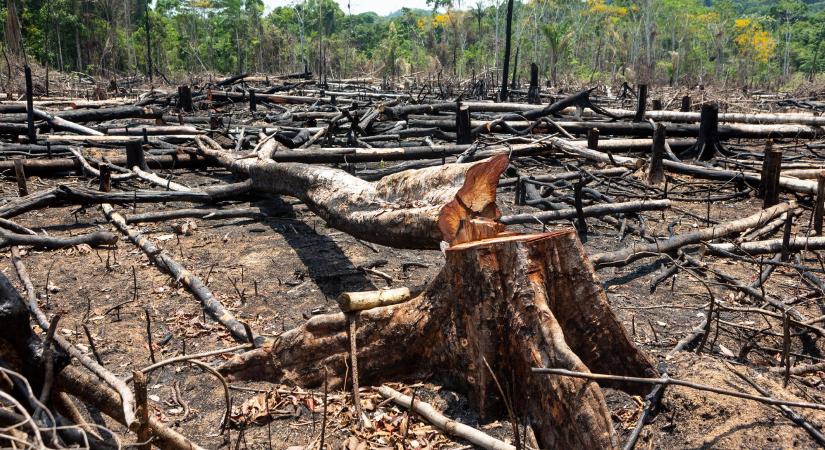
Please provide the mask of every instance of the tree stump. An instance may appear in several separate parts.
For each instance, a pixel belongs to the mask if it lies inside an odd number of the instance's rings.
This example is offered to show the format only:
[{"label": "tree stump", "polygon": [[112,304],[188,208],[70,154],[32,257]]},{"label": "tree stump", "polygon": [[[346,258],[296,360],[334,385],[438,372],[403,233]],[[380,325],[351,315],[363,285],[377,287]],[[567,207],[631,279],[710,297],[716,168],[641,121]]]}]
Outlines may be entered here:
[{"label": "tree stump", "polygon": [[[527,235],[510,234],[454,245],[446,250],[446,264],[440,273],[421,295],[405,303],[354,313],[358,322],[357,349],[361,385],[393,380],[418,380],[427,375],[466,394],[484,418],[502,417],[504,408],[490,370],[511,394],[514,409],[531,423],[542,448],[613,448],[617,443],[601,388],[592,381],[561,377],[547,377],[531,373],[532,367],[553,367],[634,376],[656,376],[652,362],[632,344],[625,331],[611,311],[605,293],[573,229],[566,229],[547,233]],[[346,317],[341,313],[317,316],[256,349],[233,358],[220,369],[231,378],[266,380],[315,387],[323,382],[324,366],[332,370],[331,386],[344,384],[349,346]],[[645,386],[616,386],[642,394]]]},{"label": "tree stump", "polygon": [[648,85],[644,84],[639,85],[638,100],[636,112],[633,121],[638,122],[644,121],[645,117],[648,91]]},{"label": "tree stump", "polygon": [[530,78],[530,82],[528,90],[527,99],[528,103],[533,104],[541,104],[540,92],[539,83],[539,71],[538,67],[536,63],[531,63]]},{"label": "tree stump", "polygon": [[700,128],[696,143],[685,152],[689,154],[695,154],[699,160],[707,161],[715,157],[717,153],[724,153],[725,149],[721,143],[718,130],[718,120],[719,108],[717,103],[708,103],[702,105],[700,117]]}]

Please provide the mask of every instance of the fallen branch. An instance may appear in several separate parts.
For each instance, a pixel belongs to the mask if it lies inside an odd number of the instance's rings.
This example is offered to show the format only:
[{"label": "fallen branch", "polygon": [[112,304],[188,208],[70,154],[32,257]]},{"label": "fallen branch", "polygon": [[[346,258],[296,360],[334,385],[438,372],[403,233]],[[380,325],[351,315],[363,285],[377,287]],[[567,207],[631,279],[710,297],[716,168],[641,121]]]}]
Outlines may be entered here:
[{"label": "fallen branch", "polygon": [[164,179],[153,173],[145,171],[136,166],[131,168],[132,172],[141,179],[159,187],[172,191],[181,192],[192,192],[193,189],[178,183],[172,182],[174,181]]},{"label": "fallen branch", "polygon": [[429,404],[418,399],[413,403],[411,397],[404,395],[397,391],[387,386],[379,386],[378,391],[382,397],[389,399],[403,408],[413,411],[421,416],[430,423],[449,435],[458,437],[462,439],[466,440],[479,447],[488,450],[516,450],[515,446],[506,443],[492,437],[472,427],[455,421],[441,414]]},{"label": "fallen branch", "polygon": [[[100,384],[96,379],[72,367],[67,367],[58,376],[58,389],[74,396],[93,406],[124,425],[130,426],[134,421],[125,420],[123,414],[124,408],[116,393]],[[204,448],[192,442],[184,436],[168,427],[150,414],[148,421],[149,430],[154,438],[152,444],[164,450],[205,450]]]},{"label": "fallen branch", "polygon": [[269,215],[261,208],[253,207],[251,208],[223,209],[176,209],[164,211],[156,211],[136,214],[132,214],[126,217],[126,221],[128,224],[153,222],[186,218],[195,218],[203,220],[215,220],[231,218],[247,218],[264,219]]},{"label": "fallen branch", "polygon": [[701,229],[650,244],[634,245],[620,250],[592,255],[591,260],[597,268],[626,265],[637,260],[663,253],[671,253],[684,246],[726,237],[742,231],[763,225],[783,213],[796,208],[796,202],[782,203],[760,211],[750,216],[711,227]]},{"label": "fallen branch", "polygon": [[180,283],[201,302],[202,306],[213,318],[224,326],[238,342],[249,342],[249,337],[243,323],[237,320],[234,315],[219,302],[201,279],[189,271],[141,233],[128,225],[122,215],[116,213],[111,205],[105,203],[100,206],[104,214],[109,221],[147,255],[150,260],[162,271],[167,273]]},{"label": "fallen branch", "polygon": [[[786,417],[807,431],[812,438],[821,446],[825,446],[825,436],[822,432],[809,422],[805,418],[798,414],[787,405],[779,405],[778,407]],[[741,379],[749,384],[763,396],[770,397],[770,392],[758,384],[750,377],[731,366],[727,361],[723,361],[727,368]]]},{"label": "fallen branch", "polygon": [[9,246],[30,246],[40,249],[58,249],[85,244],[93,247],[97,247],[107,245],[114,245],[117,241],[117,237],[109,232],[101,231],[65,238],[40,235],[21,234],[9,232],[0,229],[0,249]]},{"label": "fallen branch", "polygon": [[[117,391],[121,399],[118,403],[121,408],[119,414],[125,424],[129,426],[135,421],[134,402],[133,394],[126,384],[111,372],[86,355],[59,333],[54,333],[53,338],[58,345],[70,355],[75,358],[85,367]],[[40,309],[38,305],[36,292],[20,255],[16,247],[11,247],[12,263],[26,291],[25,303],[30,313],[42,330],[48,330],[50,321]]]},{"label": "fallen branch", "polygon": [[727,253],[739,255],[776,254],[780,252],[784,249],[791,252],[808,251],[815,251],[825,249],[825,237],[818,236],[804,237],[795,236],[788,241],[787,249],[783,244],[783,239],[779,238],[760,241],[744,242],[739,244],[727,243],[710,243],[705,246],[712,254],[722,254]]},{"label": "fallen branch", "polygon": [[[636,212],[668,209],[671,205],[671,200],[644,200],[619,203],[593,205],[582,208],[583,217],[598,217],[615,214],[635,213]],[[532,213],[525,213],[500,217],[500,222],[506,224],[542,223],[573,218],[577,216],[577,212],[575,208],[566,208],[558,210]]]},{"label": "fallen branch", "polygon": [[733,397],[756,401],[763,403],[774,405],[781,405],[825,411],[825,404],[805,402],[788,401],[766,396],[759,396],[720,388],[673,378],[669,377],[651,378],[629,377],[594,373],[571,371],[566,369],[546,368],[533,368],[532,372],[547,375],[555,375],[599,381],[608,381],[617,382],[638,383],[651,385],[675,385],[719,394]]}]

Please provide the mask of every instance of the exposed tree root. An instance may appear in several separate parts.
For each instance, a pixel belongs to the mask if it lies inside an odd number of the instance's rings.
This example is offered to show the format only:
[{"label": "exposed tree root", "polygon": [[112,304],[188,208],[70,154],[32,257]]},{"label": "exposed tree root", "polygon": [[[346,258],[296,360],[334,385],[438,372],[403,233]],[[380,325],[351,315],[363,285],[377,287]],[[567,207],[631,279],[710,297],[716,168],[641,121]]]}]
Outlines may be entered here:
[{"label": "exposed tree root", "polygon": [[[652,376],[657,373],[649,359],[635,348],[610,309],[605,295],[573,229],[535,235],[505,236],[453,246],[446,251],[446,266],[423,294],[406,303],[354,313],[359,322],[357,335],[360,382],[371,384],[428,373],[466,393],[484,416],[496,415],[502,404],[484,361],[489,363],[497,378],[510,387],[514,408],[529,419],[543,448],[609,448],[616,445],[611,420],[601,391],[595,383],[567,378],[546,379],[532,374],[531,367],[559,367],[582,371],[594,370],[619,375]],[[234,378],[272,380],[306,386],[321,384],[325,366],[337,377],[329,381],[333,384],[342,384],[348,351],[347,320],[343,313],[314,317],[302,326],[287,332],[263,347],[235,357],[222,367],[222,372]],[[643,386],[620,386],[644,392]]]}]

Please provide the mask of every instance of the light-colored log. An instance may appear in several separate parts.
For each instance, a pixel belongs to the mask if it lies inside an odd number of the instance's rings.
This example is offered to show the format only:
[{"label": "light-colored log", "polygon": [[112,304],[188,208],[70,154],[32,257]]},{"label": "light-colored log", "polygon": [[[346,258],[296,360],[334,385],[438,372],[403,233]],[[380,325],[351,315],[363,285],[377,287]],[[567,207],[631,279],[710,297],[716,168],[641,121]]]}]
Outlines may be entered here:
[{"label": "light-colored log", "polygon": [[389,399],[407,410],[411,409],[430,423],[447,434],[453,436],[466,440],[479,447],[488,450],[516,450],[516,447],[494,438],[474,428],[451,419],[441,414],[433,407],[427,403],[416,399],[413,405],[413,399],[387,386],[379,386],[378,391],[382,397]]},{"label": "light-colored log", "polygon": [[338,303],[342,311],[347,312],[364,310],[401,303],[410,299],[411,295],[409,288],[405,287],[399,287],[401,288],[385,289],[371,291],[351,292],[342,293],[338,298]]}]

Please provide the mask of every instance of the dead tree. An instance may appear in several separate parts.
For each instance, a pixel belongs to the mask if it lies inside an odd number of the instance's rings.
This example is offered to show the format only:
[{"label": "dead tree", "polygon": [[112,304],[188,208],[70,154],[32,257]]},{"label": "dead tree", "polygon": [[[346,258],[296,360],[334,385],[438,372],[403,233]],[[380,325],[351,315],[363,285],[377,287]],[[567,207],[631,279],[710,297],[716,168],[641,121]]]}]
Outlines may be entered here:
[{"label": "dead tree", "polygon": [[634,122],[640,122],[644,120],[646,109],[647,98],[648,90],[648,85],[644,84],[639,85],[638,100],[636,112],[634,118]]},{"label": "dead tree", "polygon": [[509,95],[507,82],[508,78],[509,64],[511,48],[512,23],[513,9],[513,0],[508,0],[507,7],[505,33],[505,46],[502,73],[502,83],[499,97],[500,101],[507,101]]},{"label": "dead tree", "polygon": [[511,82],[511,90],[516,90],[518,82],[517,77],[518,79],[518,67],[520,50],[520,46],[517,46],[514,61],[513,68],[513,72]]},{"label": "dead tree", "polygon": [[711,103],[702,105],[699,133],[695,144],[687,153],[695,155],[699,159],[705,161],[709,160],[716,156],[717,152],[724,152],[725,150],[721,143],[719,135],[718,118],[718,104],[714,103]]},{"label": "dead tree", "polygon": [[528,103],[533,104],[541,104],[539,82],[539,74],[538,67],[535,63],[531,63],[530,82],[528,90],[527,99]]},{"label": "dead tree", "polygon": [[[456,196],[465,181],[480,177],[477,181],[496,184],[499,176],[509,164],[507,156],[502,154],[481,162],[438,166],[406,171],[384,177],[376,182],[368,182],[339,169],[299,163],[278,163],[261,154],[256,158],[237,158],[204,139],[200,147],[205,155],[216,158],[218,163],[239,175],[249,176],[254,190],[275,194],[284,194],[298,197],[314,212],[331,226],[361,239],[398,248],[438,248],[442,238],[438,226],[439,214],[442,208]],[[274,152],[278,149],[277,144],[269,148]],[[489,211],[473,210],[479,214]],[[487,181],[483,176],[494,177]]]},{"label": "dead tree", "polygon": [[147,75],[150,83],[154,82],[153,81],[152,50],[151,45],[151,21],[149,13],[149,1],[144,4],[144,21],[146,36],[146,42],[147,48],[146,53]]},{"label": "dead tree", "polygon": [[651,150],[651,156],[648,168],[647,181],[652,184],[658,184],[663,182],[665,178],[664,171],[663,160],[665,151],[666,139],[666,129],[664,125],[656,122],[653,137],[653,144]]}]

